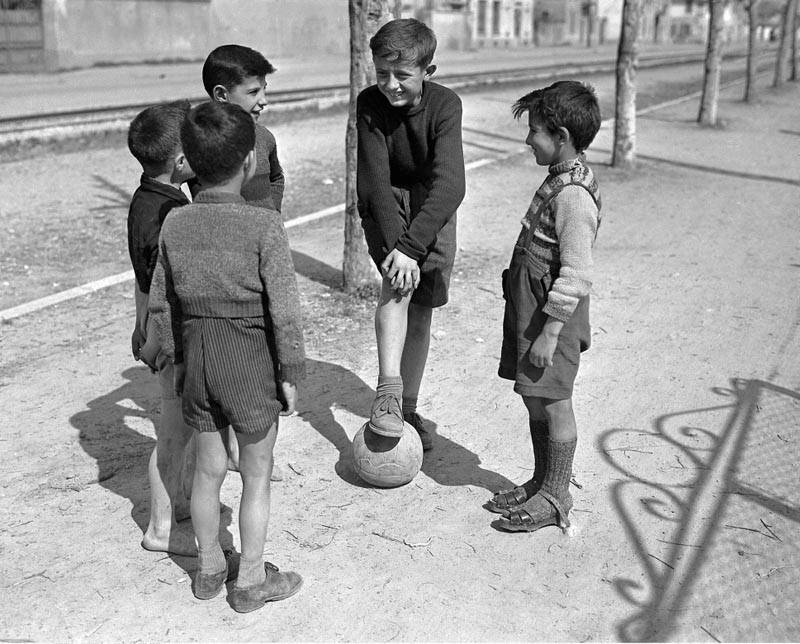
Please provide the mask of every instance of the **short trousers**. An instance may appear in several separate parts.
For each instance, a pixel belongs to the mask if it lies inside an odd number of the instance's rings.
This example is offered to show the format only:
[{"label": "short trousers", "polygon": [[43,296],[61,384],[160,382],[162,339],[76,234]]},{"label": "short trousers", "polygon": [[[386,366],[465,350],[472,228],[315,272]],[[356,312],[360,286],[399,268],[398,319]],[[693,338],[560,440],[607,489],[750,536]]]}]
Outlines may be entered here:
[{"label": "short trousers", "polygon": [[271,331],[263,316],[250,318],[218,318],[188,317],[183,322],[184,363],[186,370],[183,392],[183,417],[187,425],[201,432],[218,431],[229,425],[237,432],[251,434],[267,431],[277,420],[283,405],[278,399],[276,368],[268,339]]},{"label": "short trousers", "polygon": [[[410,299],[415,304],[432,308],[440,307],[446,304],[449,298],[449,286],[456,250],[457,238],[457,217],[455,212],[437,234],[420,264],[420,283]],[[389,252],[377,223],[369,214],[362,216],[362,224],[370,256],[380,272],[382,264]],[[413,217],[411,212],[418,212],[418,206],[425,197],[417,194],[422,188],[412,191],[405,189],[392,187],[398,206],[397,216],[403,220],[403,230],[408,228]]]},{"label": "short trousers", "polygon": [[552,366],[543,368],[535,367],[530,361],[530,350],[533,342],[541,332],[548,316],[543,311],[551,287],[558,274],[559,266],[547,266],[525,248],[516,245],[509,269],[503,271],[503,294],[505,301],[503,328],[503,340],[498,375],[502,378],[515,381],[514,389],[519,395],[559,400],[571,397],[580,361],[580,354],[589,348],[591,340],[589,317],[589,296],[582,298],[573,314],[562,327],[554,354]]}]

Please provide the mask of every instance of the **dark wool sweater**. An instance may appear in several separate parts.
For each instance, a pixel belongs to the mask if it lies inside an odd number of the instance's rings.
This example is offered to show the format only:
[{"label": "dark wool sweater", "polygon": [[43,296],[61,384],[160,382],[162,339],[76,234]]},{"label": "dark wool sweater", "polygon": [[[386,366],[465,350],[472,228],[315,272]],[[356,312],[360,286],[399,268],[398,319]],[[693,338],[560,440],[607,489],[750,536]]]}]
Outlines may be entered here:
[{"label": "dark wool sweater", "polygon": [[279,380],[295,382],[306,374],[300,305],[294,269],[286,233],[279,212],[251,206],[238,194],[206,190],[198,193],[194,203],[174,211],[165,221],[161,233],[159,260],[153,279],[148,308],[163,344],[162,350],[177,362],[183,360],[182,317],[240,318],[266,316],[274,336]]},{"label": "dark wool sweater", "polygon": [[173,186],[162,183],[142,174],[139,188],[135,191],[131,200],[127,222],[128,244],[129,253],[139,291],[145,294],[149,293],[153,273],[157,262],[159,233],[168,212],[176,207],[188,204],[189,200],[183,192]]},{"label": "dark wool sweater", "polygon": [[[432,82],[424,82],[421,100],[418,105],[408,108],[393,108],[375,84],[359,93],[357,104],[358,158],[357,173],[357,187],[360,216],[373,218],[381,231],[388,251],[396,249],[418,261],[424,258],[439,231],[455,213],[465,195],[465,174],[461,135],[462,108],[460,98],[451,90]],[[412,221],[408,225],[398,213],[398,203],[392,191],[392,186],[418,192],[419,186],[427,196],[420,205],[412,205]]]},{"label": "dark wool sweater", "polygon": [[[282,167],[278,159],[276,141],[274,136],[266,127],[255,123],[255,141],[256,169],[255,175],[242,187],[241,194],[247,202],[258,207],[281,211],[285,184],[285,179]],[[195,178],[188,182],[192,196],[195,197],[200,191],[202,187]]]}]

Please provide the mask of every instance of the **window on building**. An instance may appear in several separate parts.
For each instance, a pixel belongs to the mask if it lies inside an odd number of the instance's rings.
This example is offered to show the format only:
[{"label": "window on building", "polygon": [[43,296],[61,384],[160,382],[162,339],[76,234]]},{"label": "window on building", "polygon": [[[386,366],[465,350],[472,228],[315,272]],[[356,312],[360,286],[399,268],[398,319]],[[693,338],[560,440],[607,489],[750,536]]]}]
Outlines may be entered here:
[{"label": "window on building", "polygon": [[486,22],[487,0],[479,0],[477,8],[477,32],[478,36],[486,36]]},{"label": "window on building", "polygon": [[496,36],[500,35],[501,2],[498,0],[494,0],[492,7],[492,35]]},{"label": "window on building", "polygon": [[514,8],[514,36],[517,38],[521,37],[522,25],[522,10],[519,8]]}]

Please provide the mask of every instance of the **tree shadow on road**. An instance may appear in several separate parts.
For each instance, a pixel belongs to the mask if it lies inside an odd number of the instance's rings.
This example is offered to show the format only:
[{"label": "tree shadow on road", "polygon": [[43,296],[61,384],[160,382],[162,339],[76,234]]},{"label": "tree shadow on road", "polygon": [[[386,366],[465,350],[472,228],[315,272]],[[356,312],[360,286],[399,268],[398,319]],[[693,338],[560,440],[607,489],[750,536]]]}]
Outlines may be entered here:
[{"label": "tree shadow on road", "polygon": [[[332,363],[307,359],[307,378],[302,389],[298,405],[299,415],[332,444],[339,451],[339,460],[335,467],[336,474],[345,481],[357,486],[369,486],[360,480],[353,469],[351,437],[368,418],[375,391],[355,374],[342,366]],[[425,454],[421,470],[438,484],[445,486],[477,486],[493,491],[513,484],[501,475],[481,467],[479,456],[448,437],[440,434],[435,437],[434,448]],[[359,418],[359,426],[350,428],[348,433],[337,420],[332,410],[336,409],[343,409]]]},{"label": "tree shadow on road", "polygon": [[[131,367],[122,372],[122,376],[128,380],[125,384],[86,403],[86,409],[75,414],[70,419],[70,423],[78,430],[80,443],[85,452],[97,461],[97,483],[111,492],[131,502],[131,517],[144,535],[149,519],[149,488],[147,472],[149,459],[155,444],[155,439],[142,434],[131,426],[143,420],[149,423],[159,423],[160,389],[157,377],[144,367]],[[227,528],[231,523],[232,509],[224,505],[220,521],[220,540],[223,548],[233,548],[232,536]],[[194,571],[196,559],[169,554],[175,563],[188,572]],[[129,547],[141,547],[132,543]]]}]

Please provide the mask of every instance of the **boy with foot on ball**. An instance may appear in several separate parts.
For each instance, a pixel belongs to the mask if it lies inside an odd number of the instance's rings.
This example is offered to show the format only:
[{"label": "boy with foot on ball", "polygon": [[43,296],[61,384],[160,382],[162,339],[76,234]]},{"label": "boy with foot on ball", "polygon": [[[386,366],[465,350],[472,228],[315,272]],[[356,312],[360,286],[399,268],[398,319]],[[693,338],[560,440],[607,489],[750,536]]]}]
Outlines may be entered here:
[{"label": "boy with foot on ball", "polygon": [[294,413],[298,381],[306,375],[300,305],[288,238],[278,213],[247,204],[240,191],[255,171],[255,126],[250,115],[238,105],[210,101],[190,110],[181,130],[183,149],[202,186],[193,203],[173,213],[162,226],[159,257],[150,300],[150,311],[164,340],[164,352],[175,360],[175,388],[183,393],[183,420],[196,431],[197,455],[190,509],[198,546],[198,569],[191,588],[198,599],[211,599],[221,591],[228,576],[234,576],[219,541],[220,489],[227,473],[228,453],[222,431],[230,425],[238,443],[242,491],[239,519],[241,554],[236,581],[228,599],[236,612],[248,612],[297,593],[303,581],[295,572],[282,572],[262,559],[270,510],[270,479],[279,415]]},{"label": "boy with foot on ball", "polygon": [[521,395],[528,412],[535,463],[533,478],[517,487],[496,493],[486,506],[492,511],[503,514],[497,525],[507,531],[534,531],[550,524],[568,528],[572,499],[569,488],[578,434],[572,404],[573,386],[582,352],[590,346],[589,298],[592,276],[592,249],[600,222],[600,197],[598,185],[583,155],[600,128],[600,111],[593,89],[576,81],[561,81],[521,97],[512,107],[516,119],[527,112],[529,128],[526,141],[539,165],[548,167],[547,177],[536,192],[522,223],[522,230],[515,245],[510,265],[502,274],[505,308],[499,377],[515,381],[514,390]]},{"label": "boy with foot on ball", "polygon": [[379,369],[377,390],[368,425],[375,434],[391,437],[402,437],[404,421],[415,427],[426,451],[432,448],[436,424],[417,413],[417,400],[429,350],[432,310],[447,303],[450,276],[456,249],[456,210],[465,196],[465,177],[461,136],[462,103],[454,92],[429,80],[437,67],[431,63],[436,47],[436,37],[426,25],[414,19],[397,19],[384,24],[370,41],[377,82],[360,93],[357,102],[358,163],[357,186],[359,209],[369,253],[382,275],[382,285],[375,316]]}]

